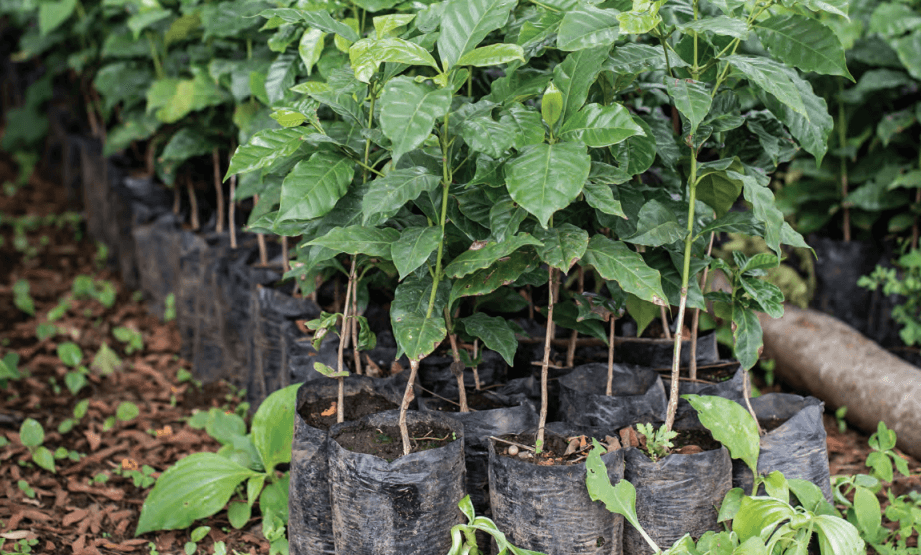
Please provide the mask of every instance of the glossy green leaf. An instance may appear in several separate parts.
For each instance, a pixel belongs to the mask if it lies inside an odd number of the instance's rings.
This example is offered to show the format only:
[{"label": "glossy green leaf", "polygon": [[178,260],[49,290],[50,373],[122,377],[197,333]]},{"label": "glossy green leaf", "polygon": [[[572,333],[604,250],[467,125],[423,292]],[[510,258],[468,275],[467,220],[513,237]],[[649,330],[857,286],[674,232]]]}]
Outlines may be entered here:
[{"label": "glossy green leaf", "polygon": [[510,63],[517,60],[525,64],[524,52],[522,48],[515,44],[500,43],[477,48],[465,54],[458,60],[456,65],[461,66],[487,67],[497,65]]},{"label": "glossy green leaf", "polygon": [[541,99],[541,115],[544,122],[552,129],[559,119],[562,114],[563,106],[563,98],[562,93],[552,81],[545,90]]},{"label": "glossy green leaf", "polygon": [[305,136],[313,131],[302,128],[287,128],[285,129],[269,129],[256,133],[247,144],[238,147],[231,160],[230,165],[224,179],[226,180],[230,175],[246,173],[263,169],[270,166],[279,160],[294,154],[303,143]]},{"label": "glossy green leaf", "polygon": [[666,77],[665,82],[669,95],[673,100],[677,109],[688,121],[690,125],[690,134],[695,135],[698,127],[707,115],[710,109],[712,99],[710,93],[702,83],[687,79],[679,79]]},{"label": "glossy green leaf", "polygon": [[609,48],[603,46],[581,50],[571,53],[559,64],[553,70],[553,82],[563,94],[563,118],[564,124],[574,114],[582,108],[586,100],[589,89],[596,79],[607,56]]},{"label": "glossy green leaf", "polygon": [[611,152],[619,164],[621,169],[630,175],[641,174],[651,167],[655,160],[657,152],[657,141],[652,129],[645,121],[638,117],[634,117],[634,122],[643,129],[644,134],[632,136],[612,147]]},{"label": "glossy green leaf", "polygon": [[432,67],[438,69],[436,61],[425,48],[415,43],[395,37],[379,39],[363,39],[356,42],[349,47],[349,58],[357,80],[368,83],[381,63],[388,62],[411,65],[420,65]]},{"label": "glossy green leaf", "polygon": [[588,204],[594,208],[606,214],[617,216],[627,219],[627,215],[624,211],[620,201],[614,198],[613,193],[609,185],[602,183],[595,183],[590,179],[586,183],[583,189],[583,193]]},{"label": "glossy green leaf", "polygon": [[757,220],[763,223],[765,227],[764,239],[769,248],[780,256],[780,250],[781,234],[784,222],[783,215],[775,205],[773,191],[768,187],[759,183],[753,178],[730,171],[726,173],[730,179],[739,180],[743,182],[743,194],[746,200],[752,205],[752,209]]},{"label": "glossy green leaf", "polygon": [[848,17],[848,8],[849,4],[848,0],[804,0],[804,3],[810,10],[818,12],[826,12],[842,16],[846,18]]},{"label": "glossy green leaf", "polygon": [[771,55],[789,66],[793,66],[807,72],[811,71],[823,74],[844,76],[854,81],[846,65],[844,49],[835,33],[819,20],[794,14],[771,17],[758,23],[755,30],[760,39]]},{"label": "glossy green leaf", "polygon": [[54,460],[54,456],[48,448],[43,446],[38,446],[32,453],[32,459],[35,464],[49,472],[56,473],[56,466]]},{"label": "glossy green leaf", "polygon": [[856,527],[848,521],[838,517],[829,515],[817,515],[813,520],[821,554],[848,555],[861,555],[865,553],[867,548]]},{"label": "glossy green leaf", "polygon": [[808,119],[809,115],[805,107],[802,94],[790,78],[784,66],[767,58],[739,55],[734,55],[724,58],[729,63],[753,83],[773,96],[779,101],[796,112],[803,115]]},{"label": "glossy green leaf", "polygon": [[445,274],[453,278],[459,278],[481,269],[486,268],[521,248],[528,245],[538,245],[542,243],[535,237],[525,232],[511,237],[500,243],[489,242],[484,245],[480,244],[475,244],[469,249],[458,256],[444,268]]},{"label": "glossy green leaf", "polygon": [[516,138],[514,130],[494,120],[488,116],[480,116],[467,119],[461,124],[460,136],[470,147],[474,152],[482,152],[495,159],[503,157],[505,153],[514,143]]},{"label": "glossy green leaf", "polygon": [[611,484],[607,469],[601,458],[601,454],[607,451],[593,438],[593,447],[587,457],[585,465],[586,473],[586,486],[592,501],[602,501],[609,511],[622,515],[626,521],[642,534],[646,535],[639,522],[636,511],[636,491],[634,486],[626,480],[622,479],[615,486]]},{"label": "glossy green leaf", "polygon": [[326,35],[321,29],[307,28],[302,35],[299,41],[298,48],[298,53],[307,71],[309,77],[312,73],[314,65],[318,62],[323,51]]},{"label": "glossy green leaf", "polygon": [[915,31],[903,37],[893,41],[893,47],[898,55],[899,59],[912,77],[917,80],[921,80],[921,32]]},{"label": "glossy green leaf", "polygon": [[626,306],[627,312],[637,324],[637,336],[640,337],[648,325],[656,318],[660,316],[660,308],[653,303],[640,299],[634,295],[627,294]]},{"label": "glossy green leaf", "polygon": [[541,115],[534,111],[526,108],[520,104],[512,104],[509,108],[507,112],[500,117],[500,125],[513,131],[515,137],[514,142],[515,148],[520,150],[529,145],[541,143],[544,141],[545,132],[541,119]]},{"label": "glossy green leaf", "polygon": [[739,509],[732,523],[732,531],[738,534],[740,541],[744,542],[750,538],[755,537],[766,541],[780,523],[794,516],[794,509],[787,503],[768,497],[743,497]]},{"label": "glossy green leaf", "polygon": [[729,36],[743,40],[747,39],[749,34],[749,30],[748,26],[744,20],[738,18],[721,15],[722,16],[703,18],[685,23],[678,24],[677,27],[686,34],[692,31],[699,33],[709,32],[716,35]]},{"label": "glossy green leaf", "polygon": [[396,229],[388,228],[366,227],[354,225],[334,228],[324,236],[314,239],[306,244],[311,245],[319,245],[336,252],[341,252],[353,255],[358,254],[364,254],[389,260],[391,256],[391,244],[399,239],[400,234]]},{"label": "glossy green leaf", "polygon": [[749,370],[758,362],[763,346],[763,332],[757,316],[754,311],[735,302],[732,307],[733,341],[734,339],[733,354],[740,363],[743,370]]},{"label": "glossy green leaf", "polygon": [[631,250],[622,242],[609,239],[601,235],[595,235],[591,239],[583,257],[583,262],[594,267],[603,279],[615,281],[620,285],[623,290],[636,296],[640,299],[662,306],[666,305],[666,297],[661,285],[661,278],[659,272],[649,267],[645,262],[640,254]]},{"label": "glossy green leaf", "polygon": [[514,236],[518,231],[520,225],[527,217],[527,212],[521,208],[509,197],[494,203],[490,209],[489,216],[489,228],[492,234],[492,238],[497,242],[503,242],[508,238]]},{"label": "glossy green leaf", "polygon": [[820,165],[827,150],[827,145],[829,137],[834,127],[834,121],[829,114],[826,100],[814,93],[811,84],[806,80],[800,77],[794,69],[784,68],[787,75],[798,91],[806,111],[805,115],[797,112],[773,96],[766,94],[759,95],[766,106],[787,128],[805,150],[814,156]]},{"label": "glossy green leaf", "polygon": [[461,57],[476,48],[490,32],[504,25],[511,10],[516,5],[516,0],[447,0],[440,24],[440,34],[436,42],[445,72],[457,64]]},{"label": "glossy green leaf", "polygon": [[[776,285],[761,279],[744,277],[740,280],[743,288],[749,295],[753,299],[759,304],[762,310],[772,318],[781,318],[784,313],[783,300],[784,302],[784,296],[781,290]],[[777,259],[771,255],[775,260]]]},{"label": "glossy green leaf", "polygon": [[282,183],[278,217],[277,222],[314,219],[322,216],[329,212],[346,192],[353,177],[355,165],[351,160],[343,156],[324,151],[313,154],[308,160],[298,162]]},{"label": "glossy green leaf", "polygon": [[536,217],[542,226],[546,227],[553,213],[568,206],[580,193],[591,168],[591,162],[584,145],[573,143],[558,143],[551,145],[545,144],[531,145],[522,150],[518,156],[508,161],[505,166],[506,184],[510,195],[520,206]]},{"label": "glossy green leaf", "polygon": [[614,44],[619,35],[619,23],[617,19],[617,11],[609,9],[600,9],[590,5],[585,5],[573,10],[565,12],[557,33],[557,47],[564,51],[573,51],[602,46],[609,47]]},{"label": "glossy green leaf", "polygon": [[295,77],[297,73],[297,62],[300,56],[292,52],[280,54],[272,63],[269,67],[265,83],[265,88],[270,104],[284,99],[289,90],[295,83]]},{"label": "glossy green leaf", "polygon": [[408,202],[417,199],[421,193],[434,191],[441,179],[422,166],[413,167],[395,170],[370,182],[367,192],[363,195],[362,204],[363,221],[367,223],[370,218],[379,214],[386,218],[393,216],[403,206]]},{"label": "glossy green leaf", "polygon": [[639,211],[636,234],[623,238],[624,241],[634,244],[656,247],[656,246],[669,245],[683,239],[687,234],[687,230],[679,224],[674,212],[661,203],[655,200],[649,200]]},{"label": "glossy green leaf", "polygon": [[294,415],[296,408],[297,390],[300,384],[293,384],[270,394],[261,404],[253,417],[252,426],[252,437],[265,469],[270,472],[279,464],[290,462],[294,420]]},{"label": "glossy green leaf", "polygon": [[436,226],[428,227],[414,227],[405,229],[401,234],[399,239],[391,245],[391,257],[399,273],[399,279],[403,279],[422,265],[437,248],[442,238],[441,229]]},{"label": "glossy green leaf", "polygon": [[410,359],[415,360],[420,360],[435,350],[447,334],[444,318],[439,314],[434,313],[429,319],[417,314],[407,314],[397,318],[392,318],[392,326],[396,341]]},{"label": "glossy green leaf", "polygon": [[459,320],[469,334],[481,339],[487,348],[500,354],[509,365],[514,365],[514,357],[518,344],[514,330],[504,318],[488,316],[482,313],[476,313],[468,317]]},{"label": "glossy green leaf", "polygon": [[486,295],[505,285],[509,285],[513,283],[523,275],[538,268],[541,262],[536,253],[530,249],[524,249],[512,253],[506,258],[500,259],[487,268],[474,272],[454,281],[450,293],[450,304],[453,305],[456,300],[461,297]]},{"label": "glossy green leaf", "polygon": [[381,99],[381,127],[384,133],[393,143],[393,161],[395,165],[403,155],[421,145],[431,132],[436,119],[445,115],[449,109],[452,95],[448,89],[433,89],[428,86],[416,83],[409,77],[402,76],[393,79],[386,84]]},{"label": "glossy green leaf", "polygon": [[742,212],[729,212],[705,225],[698,233],[699,236],[706,236],[712,233],[739,233],[747,235],[759,235],[763,234],[763,226],[759,230],[759,225],[755,220],[753,214],[749,211]]},{"label": "glossy green leaf", "polygon": [[616,75],[631,75],[653,70],[659,70],[666,69],[669,64],[672,68],[685,67],[687,64],[673,52],[669,52],[667,65],[665,54],[661,48],[644,44],[628,43],[623,45],[615,47],[608,58],[604,63],[604,69],[610,71]]},{"label": "glossy green leaf", "polygon": [[373,18],[373,23],[375,30],[376,36],[378,39],[393,36],[396,31],[404,27],[410,23],[416,18],[416,14],[404,14],[394,13],[381,16],[377,16]]},{"label": "glossy green leaf", "polygon": [[561,139],[581,141],[590,147],[599,148],[613,145],[621,142],[632,136],[645,134],[644,130],[636,123],[630,113],[623,105],[615,104],[604,106],[594,103],[585,105],[582,109],[567,120],[560,130]]},{"label": "glossy green leaf", "polygon": [[39,3],[38,21],[40,34],[44,36],[54,30],[66,21],[76,8],[77,0],[64,0],[50,1],[46,1]]},{"label": "glossy green leaf", "polygon": [[760,449],[760,438],[757,424],[748,412],[746,408],[732,400],[716,396],[682,395],[692,406],[696,411],[701,422],[712,434],[714,439],[718,441],[728,449],[732,458],[741,460],[756,474]]},{"label": "glossy green leaf", "polygon": [[[424,318],[427,312],[431,294],[433,281],[430,274],[426,273],[420,277],[418,274],[409,276],[398,285],[394,294],[394,299],[391,304],[390,315],[392,322],[397,318],[412,314]],[[448,280],[440,280],[432,311],[432,315],[440,315],[447,304],[451,285]]]},{"label": "glossy green leaf", "polygon": [[665,4],[665,0],[658,0],[654,1],[646,0],[633,0],[632,9],[621,13],[617,16],[620,23],[621,32],[625,34],[644,34],[649,32],[659,24],[662,20],[659,14],[660,7]]},{"label": "glossy green leaf", "polygon": [[39,422],[32,418],[26,418],[20,426],[20,440],[23,445],[30,448],[34,448],[40,446],[44,442],[45,434],[43,427]]},{"label": "glossy green leaf", "polygon": [[224,508],[239,484],[257,473],[215,453],[195,453],[182,459],[163,473],[147,496],[141,511],[136,536],[155,530],[186,529],[197,519],[213,515]]},{"label": "glossy green leaf", "polygon": [[897,2],[879,2],[870,17],[868,32],[873,33],[878,33],[885,38],[891,38],[900,36],[907,32],[916,30],[921,23],[921,15],[914,11],[910,5]]},{"label": "glossy green leaf", "polygon": [[728,175],[727,170],[731,170],[740,173],[744,171],[744,167],[738,159],[728,158],[701,164],[698,170],[698,183],[696,189],[697,199],[711,207],[719,217],[726,215],[740,195],[743,187],[743,182]]},{"label": "glossy green leaf", "polygon": [[587,232],[571,224],[566,223],[547,229],[536,227],[533,232],[536,239],[544,245],[536,247],[538,254],[545,263],[566,273],[570,270],[575,263],[583,256],[588,245],[589,239]]}]

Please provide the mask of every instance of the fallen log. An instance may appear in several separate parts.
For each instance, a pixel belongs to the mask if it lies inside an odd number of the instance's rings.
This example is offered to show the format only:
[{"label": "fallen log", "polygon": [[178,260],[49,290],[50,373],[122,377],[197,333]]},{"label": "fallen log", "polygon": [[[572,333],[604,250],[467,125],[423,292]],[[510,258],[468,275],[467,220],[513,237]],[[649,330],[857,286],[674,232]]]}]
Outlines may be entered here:
[{"label": "fallen log", "polygon": [[899,448],[916,458],[921,457],[921,370],[890,353],[843,322],[818,311],[787,306],[783,318],[775,319],[762,315],[761,322],[764,332],[764,356],[776,360],[775,374],[794,388],[806,391],[825,402],[832,409],[847,405],[846,420],[856,427],[869,433],[874,432],[880,420],[897,433]]}]

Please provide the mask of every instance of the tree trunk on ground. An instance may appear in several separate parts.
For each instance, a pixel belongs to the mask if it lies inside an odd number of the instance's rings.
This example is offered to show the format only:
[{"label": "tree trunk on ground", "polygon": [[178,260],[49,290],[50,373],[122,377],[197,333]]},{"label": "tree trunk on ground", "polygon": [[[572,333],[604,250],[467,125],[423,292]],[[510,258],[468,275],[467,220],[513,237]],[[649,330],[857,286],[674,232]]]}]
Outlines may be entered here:
[{"label": "tree trunk on ground", "polygon": [[918,425],[918,416],[921,412],[921,370],[890,353],[843,322],[817,311],[787,306],[784,318],[773,319],[761,314],[761,323],[764,330],[764,355],[777,361],[775,373],[794,388],[807,391],[826,402],[832,408],[848,406],[846,420],[866,432],[875,432],[880,419],[898,434],[898,448],[917,458],[921,458],[921,429]]}]

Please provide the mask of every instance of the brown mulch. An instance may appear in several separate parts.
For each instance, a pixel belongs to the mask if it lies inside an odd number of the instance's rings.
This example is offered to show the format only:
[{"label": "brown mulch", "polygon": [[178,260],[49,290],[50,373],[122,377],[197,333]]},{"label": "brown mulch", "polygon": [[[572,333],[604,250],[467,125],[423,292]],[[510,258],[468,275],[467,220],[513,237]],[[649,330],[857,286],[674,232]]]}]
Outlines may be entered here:
[{"label": "brown mulch", "polygon": [[[0,191],[0,359],[12,352],[20,356],[18,367],[24,377],[0,387],[0,437],[9,442],[0,452],[0,551],[12,551],[20,540],[39,540],[32,548],[32,553],[93,554],[151,553],[151,544],[161,554],[181,554],[190,534],[187,530],[150,533],[134,538],[141,508],[150,488],[136,487],[132,479],[117,472],[151,466],[155,478],[178,460],[193,452],[216,451],[221,446],[203,431],[188,427],[187,420],[195,411],[217,406],[232,411],[240,401],[225,384],[202,388],[189,381],[179,382],[176,373],[191,366],[178,357],[180,339],[175,323],[163,323],[149,315],[142,301],[124,287],[115,273],[96,262],[97,247],[78,226],[42,226],[26,233],[30,249],[17,248],[10,219],[27,215],[46,216],[76,209],[67,205],[62,188],[34,173],[28,186],[10,197]],[[214,541],[225,541],[229,552],[268,553],[268,543],[262,536],[258,515],[239,531],[231,527],[224,511],[194,524],[212,526],[209,535],[199,543],[200,552],[212,553]],[[71,289],[74,278],[80,274],[114,283],[117,293],[116,303],[109,309],[96,300],[74,300],[66,315],[52,323],[59,329],[58,335],[39,341],[36,334],[39,324],[48,322],[48,314]],[[68,369],[57,355],[57,346],[66,341],[75,342],[83,352],[83,364],[88,367],[104,342],[116,352],[122,363],[108,375],[91,368],[87,384],[74,396],[64,384]],[[20,424],[28,417],[37,420],[45,430],[44,445],[53,452],[61,448],[80,457],[56,459],[56,474],[37,467],[19,437]],[[111,331],[120,325],[141,332],[145,349],[129,355]],[[28,280],[36,311],[35,317],[22,312],[13,303],[13,283]],[[137,418],[105,428],[121,402],[133,402],[141,410]],[[88,398],[88,412],[68,433],[58,433],[59,424],[72,416],[76,403]],[[0,183],[13,176],[14,166],[6,155],[0,152]]]}]

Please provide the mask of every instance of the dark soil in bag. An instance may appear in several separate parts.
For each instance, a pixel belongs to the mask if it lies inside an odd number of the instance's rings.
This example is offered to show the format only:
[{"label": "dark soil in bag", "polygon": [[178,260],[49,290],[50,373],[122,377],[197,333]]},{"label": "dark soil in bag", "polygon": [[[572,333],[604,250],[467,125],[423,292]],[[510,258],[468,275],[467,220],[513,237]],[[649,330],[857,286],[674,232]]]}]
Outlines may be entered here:
[{"label": "dark soil in bag", "polygon": [[[494,520],[499,528],[513,544],[519,547],[552,555],[579,555],[583,554],[614,555],[622,553],[623,517],[607,510],[602,502],[592,502],[585,484],[586,473],[583,454],[576,456],[573,464],[553,464],[543,460],[538,464],[521,458],[525,450],[520,450],[517,455],[509,455],[509,445],[494,440],[489,443],[489,475],[490,499]],[[601,456],[608,470],[608,476],[614,484],[623,478],[623,450],[619,449]],[[545,448],[553,458],[561,458],[567,447],[566,438],[546,429]],[[502,437],[524,445],[533,446],[535,434]],[[590,440],[585,447],[590,448]]]},{"label": "dark soil in bag", "polygon": [[400,411],[389,411],[367,417],[356,423],[337,424],[330,430],[329,451],[330,493],[332,502],[333,532],[337,553],[353,555],[428,555],[448,552],[451,546],[450,528],[465,520],[457,505],[464,495],[465,472],[464,465],[464,430],[460,423],[444,415],[409,411],[407,417],[411,437],[417,437],[416,445],[423,448],[435,441],[426,438],[442,438],[443,447],[433,447],[388,461],[378,456],[349,451],[339,443],[364,428],[369,431],[373,449],[379,452],[390,446],[382,436],[390,436],[398,451],[402,455],[399,432],[395,432]]},{"label": "dark soil in bag", "polygon": [[[674,351],[674,341],[669,339],[622,337],[616,339],[615,359],[625,363],[641,365],[652,368],[671,368]],[[717,347],[716,334],[712,332],[698,335],[696,357],[698,365],[704,365],[717,362],[719,358]],[[682,344],[680,365],[684,367],[690,365],[691,340],[684,340]]]},{"label": "dark soil in bag", "polygon": [[[332,529],[329,485],[327,437],[329,428],[335,424],[338,395],[338,381],[324,377],[326,382],[315,381],[305,383],[298,389],[290,469],[288,534],[291,553],[295,555],[335,554]],[[401,397],[400,386],[404,384],[395,379],[375,380],[362,376],[350,376],[345,381],[345,418],[355,420],[376,412],[397,407]]]},{"label": "dark soil in bag", "polygon": [[659,375],[652,368],[617,363],[613,367],[612,396],[606,396],[608,366],[604,363],[591,363],[577,368],[559,380],[560,392],[560,419],[574,425],[607,428],[612,436],[617,429],[638,423],[664,421],[667,406],[666,391]]},{"label": "dark soil in bag", "polygon": [[[666,549],[687,533],[696,539],[707,531],[720,529],[717,519],[717,510],[726,494],[732,486],[732,463],[727,448],[720,447],[692,454],[672,454],[654,462],[639,448],[627,448],[625,455],[625,478],[636,487],[636,507],[638,520],[647,533],[660,548]],[[643,555],[653,553],[652,549],[632,526],[626,526],[624,537],[624,555]],[[717,443],[701,445],[705,449]],[[681,445],[680,437],[675,446]]]},{"label": "dark soil in bag", "polygon": [[[765,475],[775,470],[782,472],[784,477],[807,480],[819,486],[828,502],[832,501],[826,434],[822,419],[824,403],[813,397],[803,397],[791,394],[773,393],[751,399],[752,407],[766,433],[761,437],[758,465],[759,474]],[[742,461],[733,461],[733,487],[740,487],[750,495],[752,487],[751,470]]]}]

